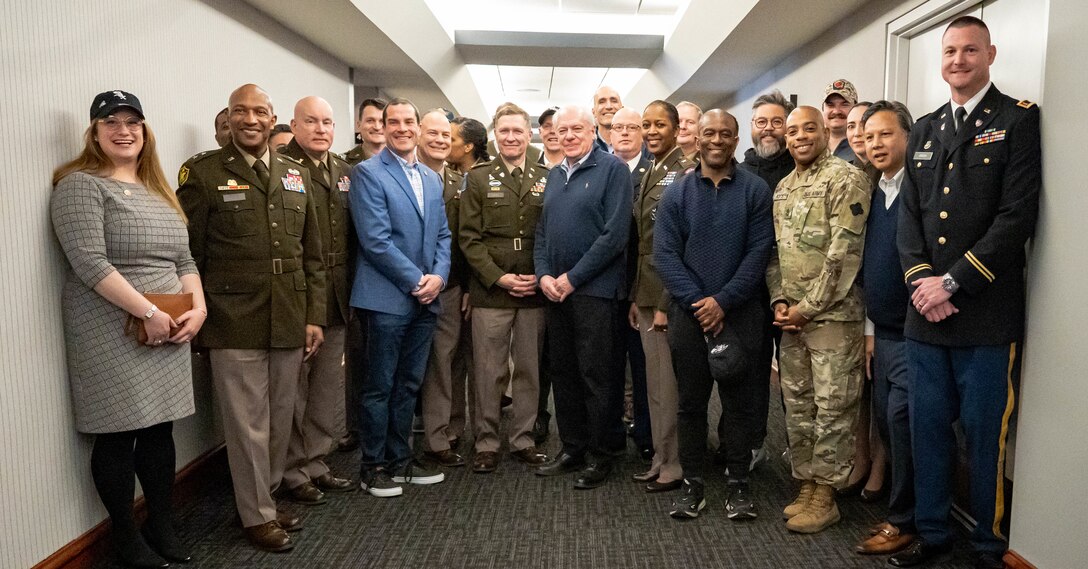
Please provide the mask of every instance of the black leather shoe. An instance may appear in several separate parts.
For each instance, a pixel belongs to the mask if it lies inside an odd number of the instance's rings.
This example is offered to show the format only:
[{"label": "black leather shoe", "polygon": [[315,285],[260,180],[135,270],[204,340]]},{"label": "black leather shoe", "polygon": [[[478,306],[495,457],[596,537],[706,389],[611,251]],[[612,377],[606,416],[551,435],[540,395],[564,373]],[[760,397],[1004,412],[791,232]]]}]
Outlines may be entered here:
[{"label": "black leather shoe", "polygon": [[145,540],[151,548],[163,558],[169,562],[176,563],[190,563],[191,557],[187,549],[176,536],[171,527],[169,529],[157,528],[155,532],[146,524],[142,530],[142,534]]},{"label": "black leather shoe", "polygon": [[612,465],[609,463],[591,463],[579,473],[573,486],[577,489],[593,489],[602,486],[606,481],[608,476],[612,470]]},{"label": "black leather shoe", "polygon": [[307,505],[318,505],[325,504],[327,500],[323,492],[316,487],[312,482],[306,482],[294,488],[289,489],[286,494],[287,498],[296,503]]},{"label": "black leather shoe", "polygon": [[656,480],[649,482],[645,487],[645,493],[656,493],[667,492],[679,489],[682,487],[682,480],[678,479],[673,481],[663,483]]},{"label": "black leather shoe", "polygon": [[997,552],[976,552],[974,569],[1004,569],[1005,565],[1003,559],[1003,553]]},{"label": "black leather shoe", "polygon": [[534,473],[539,476],[553,476],[576,472],[585,466],[585,459],[580,457],[575,457],[564,452],[561,453],[549,462],[536,469]]},{"label": "black leather shoe", "polygon": [[339,439],[337,446],[337,452],[348,452],[356,450],[359,446],[359,441],[354,433],[350,433]]},{"label": "black leather shoe", "polygon": [[313,485],[323,492],[352,492],[358,487],[355,483],[348,479],[341,478],[334,476],[331,472],[328,472],[318,477],[312,479]]},{"label": "black leather shoe", "polygon": [[643,462],[648,463],[652,462],[655,452],[652,446],[644,447],[639,449],[638,453],[640,458]]},{"label": "black leather shoe", "polygon": [[890,485],[887,480],[886,480],[882,487],[876,490],[868,490],[867,488],[863,488],[859,494],[861,502],[866,503],[876,503],[882,501],[887,496],[890,491]]},{"label": "black leather shoe", "polygon": [[134,531],[124,536],[120,535],[114,535],[114,548],[117,559],[126,567],[145,569],[165,568],[169,567],[169,563],[155,552],[149,546],[139,534]]},{"label": "black leather shoe", "polygon": [[913,567],[925,564],[946,562],[952,559],[952,544],[933,545],[926,543],[923,539],[919,538],[907,549],[891,556],[888,560],[889,564],[896,567]]}]

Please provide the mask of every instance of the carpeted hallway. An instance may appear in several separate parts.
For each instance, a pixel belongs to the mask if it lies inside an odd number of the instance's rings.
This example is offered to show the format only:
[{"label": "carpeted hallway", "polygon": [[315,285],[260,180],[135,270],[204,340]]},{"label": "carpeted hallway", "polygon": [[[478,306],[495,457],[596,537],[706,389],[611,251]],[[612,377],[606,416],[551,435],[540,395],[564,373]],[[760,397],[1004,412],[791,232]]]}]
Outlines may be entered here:
[{"label": "carpeted hallway", "polygon": [[[882,518],[883,508],[863,504],[856,498],[840,499],[842,522],[815,536],[793,535],[785,529],[779,510],[794,497],[795,487],[780,456],[785,444],[781,410],[773,395],[767,446],[772,458],[751,474],[752,490],[760,511],[759,519],[739,523],[725,519],[725,480],[721,472],[707,480],[707,508],[698,520],[680,522],[666,515],[672,494],[647,495],[629,476],[645,468],[633,451],[604,488],[586,491],[573,489],[573,477],[540,478],[504,453],[498,472],[488,475],[475,474],[465,468],[448,469],[446,482],[432,486],[407,486],[400,498],[378,499],[363,493],[330,494],[328,503],[317,507],[287,506],[302,513],[306,529],[292,535],[297,547],[284,554],[263,553],[248,546],[237,524],[225,461],[218,465],[217,484],[196,500],[178,505],[178,523],[182,539],[192,546],[193,568],[255,568],[510,569],[813,568],[823,569],[888,567],[885,557],[862,557],[851,550],[868,526]],[[330,455],[330,465],[338,475],[357,476],[358,456],[352,453]],[[960,540],[953,564],[934,566],[943,569],[972,566],[967,544]],[[559,448],[554,431],[546,447],[550,454]],[[462,443],[462,455],[472,454],[470,444]]]}]

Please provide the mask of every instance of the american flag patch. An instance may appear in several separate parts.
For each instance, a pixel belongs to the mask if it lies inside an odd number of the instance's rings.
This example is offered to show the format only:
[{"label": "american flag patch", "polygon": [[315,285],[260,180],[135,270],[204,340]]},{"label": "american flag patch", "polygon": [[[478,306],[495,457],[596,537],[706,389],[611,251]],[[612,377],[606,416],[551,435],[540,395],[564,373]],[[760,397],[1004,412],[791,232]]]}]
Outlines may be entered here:
[{"label": "american flag patch", "polygon": [[998,130],[991,128],[977,135],[974,140],[974,146],[977,146],[990,143],[1004,140],[1006,135],[1006,130]]}]

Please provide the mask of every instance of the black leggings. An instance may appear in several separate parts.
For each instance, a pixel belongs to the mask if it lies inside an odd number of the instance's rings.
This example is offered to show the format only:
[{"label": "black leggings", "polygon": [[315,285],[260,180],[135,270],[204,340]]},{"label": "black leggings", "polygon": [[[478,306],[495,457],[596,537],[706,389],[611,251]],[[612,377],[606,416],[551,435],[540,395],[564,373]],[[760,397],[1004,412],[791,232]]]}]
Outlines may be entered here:
[{"label": "black leggings", "polygon": [[112,520],[115,535],[122,539],[133,537],[136,533],[133,507],[136,475],[138,476],[144,492],[148,515],[148,530],[155,532],[170,531],[172,514],[171,497],[175,473],[175,449],[172,434],[172,422],[165,422],[153,426],[130,431],[98,434],[95,439],[91,457],[92,476],[97,491]]}]

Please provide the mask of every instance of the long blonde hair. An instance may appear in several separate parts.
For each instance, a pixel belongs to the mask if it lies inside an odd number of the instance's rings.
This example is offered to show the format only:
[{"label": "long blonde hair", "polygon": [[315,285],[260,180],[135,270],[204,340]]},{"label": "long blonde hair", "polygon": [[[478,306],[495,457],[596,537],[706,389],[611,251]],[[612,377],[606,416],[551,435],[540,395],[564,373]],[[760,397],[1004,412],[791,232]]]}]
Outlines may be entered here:
[{"label": "long blonde hair", "polygon": [[[156,152],[156,139],[151,129],[145,121],[143,125],[144,144],[138,156],[137,169],[137,177],[150,192],[158,196],[177,211],[183,222],[187,223],[187,218],[171,186],[167,180]],[[61,179],[75,172],[83,172],[98,176],[107,175],[116,167],[109,157],[105,155],[95,136],[96,120],[93,120],[84,133],[84,147],[76,158],[58,167],[53,173],[52,182],[54,189]]]}]

